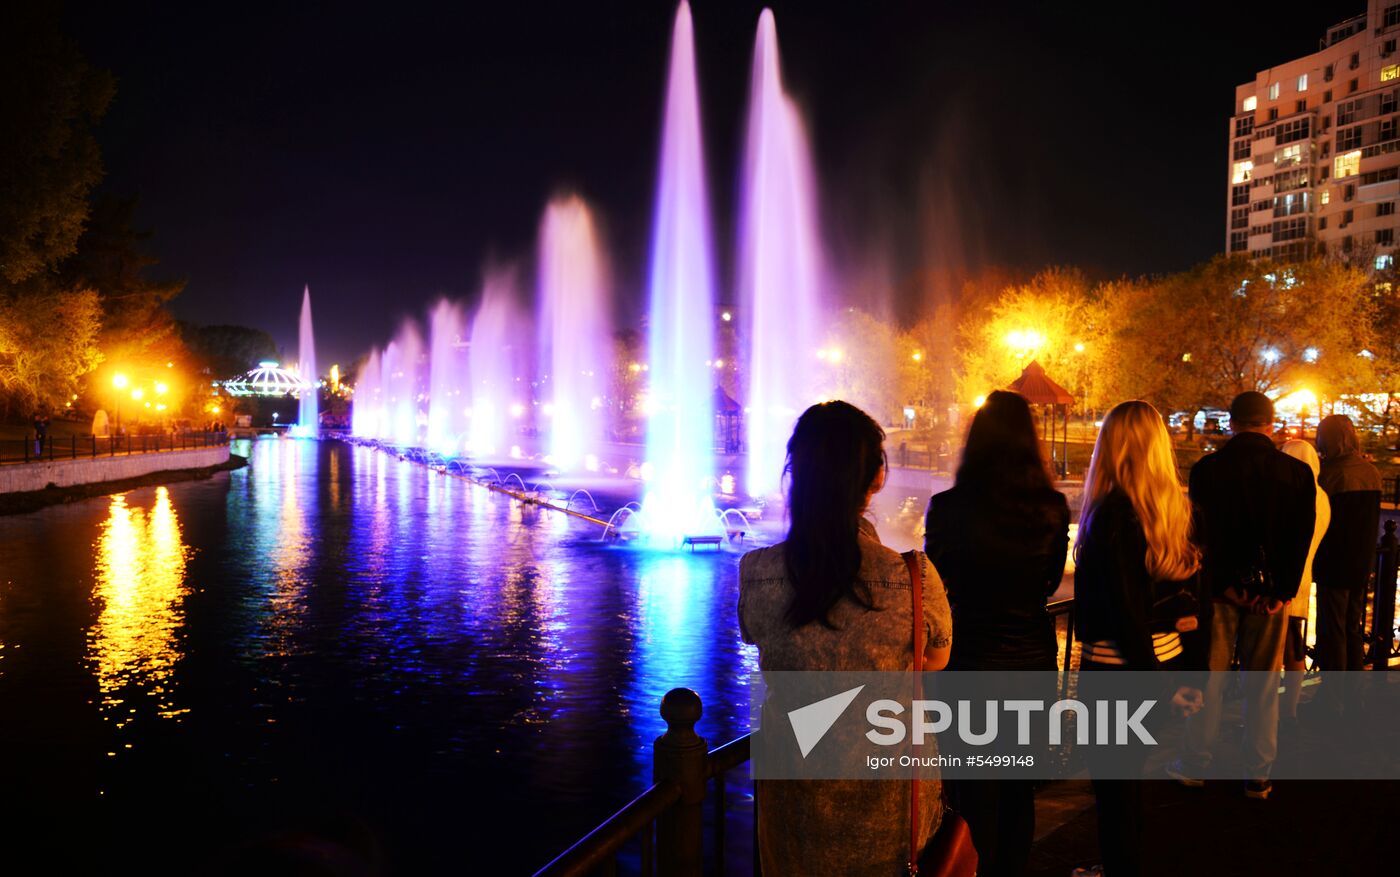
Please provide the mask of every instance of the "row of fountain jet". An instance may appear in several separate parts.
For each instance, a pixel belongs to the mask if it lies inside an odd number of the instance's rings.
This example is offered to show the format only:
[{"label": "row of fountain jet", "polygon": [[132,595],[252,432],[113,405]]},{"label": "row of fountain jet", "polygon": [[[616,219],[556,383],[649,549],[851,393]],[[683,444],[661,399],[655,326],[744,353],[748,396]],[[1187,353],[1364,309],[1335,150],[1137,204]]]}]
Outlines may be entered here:
[{"label": "row of fountain jet", "polygon": [[[525,423],[537,430],[550,464],[562,471],[581,470],[604,443],[604,409],[613,361],[612,291],[595,219],[588,205],[575,194],[551,200],[540,224],[532,308],[523,304],[515,274],[489,271],[471,317],[459,305],[443,300],[430,313],[426,339],[415,321],[406,321],[392,342],[371,352],[354,388],[353,431],[356,436],[487,461],[508,457]],[[715,519],[711,494],[715,473],[715,359],[716,286],[692,19],[688,3],[682,1],[674,20],[650,250],[647,309],[645,494],[642,513],[649,531],[666,539],[703,530]],[[796,106],[783,88],[774,16],[764,9],[758,21],[749,98],[735,282],[746,454],[744,489],[751,496],[769,496],[779,489],[785,442],[796,415],[817,396],[812,376],[824,282],[814,181],[804,126]]]}]

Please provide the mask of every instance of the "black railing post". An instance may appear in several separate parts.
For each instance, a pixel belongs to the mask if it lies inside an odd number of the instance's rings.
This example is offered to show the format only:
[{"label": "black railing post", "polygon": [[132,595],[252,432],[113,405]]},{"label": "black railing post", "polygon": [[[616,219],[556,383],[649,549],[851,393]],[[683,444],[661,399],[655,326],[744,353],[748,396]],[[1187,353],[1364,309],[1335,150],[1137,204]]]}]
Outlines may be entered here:
[{"label": "black railing post", "polygon": [[1396,521],[1387,518],[1384,525],[1384,533],[1378,547],[1379,558],[1372,616],[1371,641],[1371,664],[1373,669],[1384,670],[1388,668],[1394,636],[1397,566],[1400,562],[1400,541],[1396,535]]},{"label": "black railing post", "polygon": [[699,695],[689,689],[677,688],[667,693],[663,699],[660,712],[667,725],[667,731],[655,740],[653,752],[653,782],[669,780],[681,788],[680,800],[656,821],[658,872],[669,877],[701,877],[703,861],[703,811],[707,774],[706,763],[707,749],[705,741],[693,729],[704,711]]}]

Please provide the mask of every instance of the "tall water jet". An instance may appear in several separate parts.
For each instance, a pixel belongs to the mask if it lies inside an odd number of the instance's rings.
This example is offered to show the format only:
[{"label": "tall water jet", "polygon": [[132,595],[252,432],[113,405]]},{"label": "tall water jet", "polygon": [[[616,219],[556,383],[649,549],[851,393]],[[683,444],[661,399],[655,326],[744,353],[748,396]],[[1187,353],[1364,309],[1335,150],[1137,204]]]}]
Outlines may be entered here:
[{"label": "tall water jet", "polygon": [[298,435],[313,436],[317,433],[319,426],[319,394],[311,304],[309,293],[309,284],[304,289],[299,326],[298,371],[301,378],[311,384],[310,389],[303,391],[299,399],[299,412],[298,423],[292,432]]},{"label": "tall water jet", "polygon": [[381,356],[378,348],[373,348],[356,378],[352,406],[352,433],[357,437],[377,439],[383,437],[381,425],[383,394]]},{"label": "tall water jet", "polygon": [[419,401],[420,391],[418,378],[422,349],[421,335],[416,324],[410,319],[406,319],[395,339],[384,349],[381,366],[385,398],[383,411],[388,423],[381,420],[380,437],[389,439],[399,446],[419,446],[421,437],[419,426]]},{"label": "tall water jet", "polygon": [[429,370],[428,409],[426,439],[427,447],[444,455],[451,455],[461,451],[464,432],[465,408],[470,402],[462,393],[468,383],[461,311],[456,305],[443,298],[431,312],[429,327]]},{"label": "tall water jet", "polygon": [[657,544],[717,527],[707,483],[712,479],[714,447],[713,383],[709,364],[713,357],[713,285],[709,223],[690,5],[682,0],[674,22],[653,231],[649,283],[650,317],[647,458],[652,473],[644,502],[645,525]]},{"label": "tall water jet", "polygon": [[740,321],[744,347],[748,410],[745,422],[747,454],[746,491],[752,496],[769,496],[780,490],[787,441],[799,413],[816,400],[815,372],[822,276],[815,187],[807,138],[798,109],[784,91],[773,11],[766,9],[760,15],[754,49],[748,113],[739,246]]},{"label": "tall water jet", "polygon": [[511,424],[522,416],[527,399],[523,399],[516,352],[511,339],[519,331],[514,272],[498,270],[487,273],[479,306],[472,322],[469,351],[469,371],[471,383],[468,452],[477,457],[496,457],[508,454],[514,433]]},{"label": "tall water jet", "polygon": [[610,358],[608,326],[609,306],[601,252],[591,211],[578,195],[553,199],[546,209],[540,231],[538,261],[538,287],[540,308],[539,347],[551,463],[564,472],[584,466],[586,455],[597,450],[604,437],[603,395]]}]

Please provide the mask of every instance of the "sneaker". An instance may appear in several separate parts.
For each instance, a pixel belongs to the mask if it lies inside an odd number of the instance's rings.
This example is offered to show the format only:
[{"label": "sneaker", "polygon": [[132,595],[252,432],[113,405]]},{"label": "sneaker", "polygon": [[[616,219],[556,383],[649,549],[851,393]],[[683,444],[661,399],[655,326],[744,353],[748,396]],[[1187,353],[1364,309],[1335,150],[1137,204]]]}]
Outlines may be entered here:
[{"label": "sneaker", "polygon": [[1178,759],[1166,765],[1165,771],[1168,776],[1186,787],[1195,788],[1203,787],[1206,783],[1192,771],[1188,770],[1182,760]]},{"label": "sneaker", "polygon": [[1262,780],[1251,780],[1246,783],[1245,790],[1245,796],[1252,799],[1265,800],[1268,798],[1272,790],[1272,782],[1267,779]]}]

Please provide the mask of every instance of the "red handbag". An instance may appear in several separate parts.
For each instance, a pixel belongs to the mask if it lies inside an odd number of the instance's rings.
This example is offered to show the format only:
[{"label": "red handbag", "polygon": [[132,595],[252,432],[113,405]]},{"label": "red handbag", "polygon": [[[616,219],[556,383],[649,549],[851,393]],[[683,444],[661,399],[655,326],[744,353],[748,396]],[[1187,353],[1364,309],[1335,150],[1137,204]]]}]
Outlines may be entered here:
[{"label": "red handbag", "polygon": [[[975,877],[978,861],[969,826],[961,816],[947,808],[946,791],[943,795],[944,812],[939,827],[920,853],[918,848],[920,821],[919,816],[919,779],[916,775],[910,782],[910,853],[907,873],[927,877]],[[910,574],[913,606],[914,686],[916,700],[922,698],[923,645],[922,568],[916,550],[903,555]]]}]

